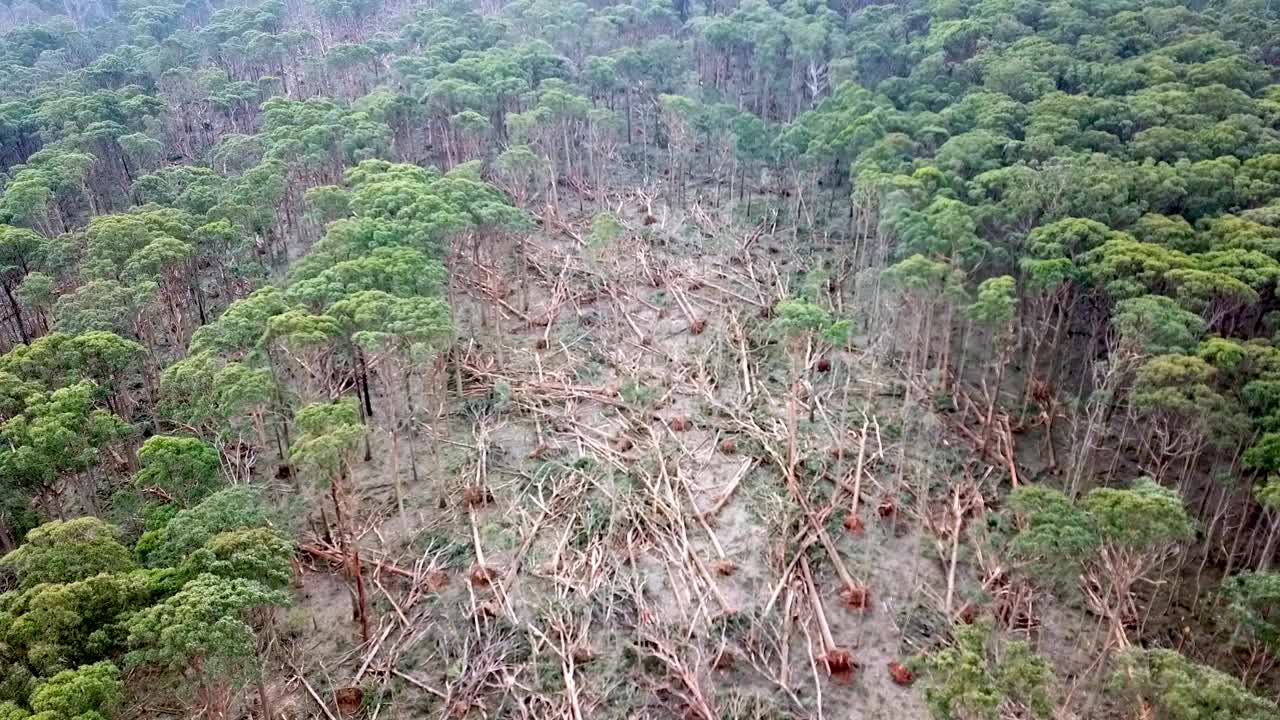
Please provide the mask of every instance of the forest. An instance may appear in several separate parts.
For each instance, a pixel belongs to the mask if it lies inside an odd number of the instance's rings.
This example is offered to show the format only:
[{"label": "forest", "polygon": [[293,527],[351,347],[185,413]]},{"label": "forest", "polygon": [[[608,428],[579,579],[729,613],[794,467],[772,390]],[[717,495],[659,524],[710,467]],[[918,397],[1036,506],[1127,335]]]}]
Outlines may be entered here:
[{"label": "forest", "polygon": [[0,720],[686,719],[691,720],[1273,720],[1280,717],[1280,79],[1280,7],[1257,0],[0,0]]}]

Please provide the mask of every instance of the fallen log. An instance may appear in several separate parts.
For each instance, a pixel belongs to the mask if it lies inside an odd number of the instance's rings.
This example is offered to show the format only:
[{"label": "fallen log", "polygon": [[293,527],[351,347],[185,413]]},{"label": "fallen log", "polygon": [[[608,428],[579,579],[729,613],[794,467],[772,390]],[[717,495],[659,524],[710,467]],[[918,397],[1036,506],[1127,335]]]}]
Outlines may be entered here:
[{"label": "fallen log", "polygon": [[[345,560],[342,552],[335,548],[328,548],[318,544],[310,543],[305,543],[298,546],[299,550],[313,556],[341,566],[345,565]],[[392,564],[381,561],[373,561],[363,560],[362,565],[374,567],[378,571],[384,572],[402,577],[414,582],[420,582],[419,577],[413,572]]]}]

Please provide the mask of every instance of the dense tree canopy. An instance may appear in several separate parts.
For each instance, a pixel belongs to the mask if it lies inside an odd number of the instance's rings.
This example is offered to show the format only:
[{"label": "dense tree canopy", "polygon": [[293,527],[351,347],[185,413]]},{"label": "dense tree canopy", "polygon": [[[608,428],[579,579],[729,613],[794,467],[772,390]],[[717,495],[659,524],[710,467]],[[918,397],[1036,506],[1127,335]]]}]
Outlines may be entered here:
[{"label": "dense tree canopy", "polygon": [[[17,0],[0,4],[0,556],[0,718],[107,720],[162,712],[135,697],[153,688],[191,717],[239,711],[272,717],[268,677],[305,621],[276,622],[304,554],[339,571],[368,649],[403,645],[373,615],[418,620],[383,584],[391,576],[426,587],[440,564],[472,553],[467,630],[560,669],[502,677],[508,691],[559,682],[575,719],[593,716],[605,691],[578,687],[590,645],[558,614],[555,632],[537,631],[511,582],[522,566],[589,599],[599,585],[559,574],[614,561],[570,556],[602,526],[637,524],[612,542],[635,572],[641,544],[693,563],[706,533],[721,564],[669,582],[687,644],[710,603],[699,597],[731,564],[712,517],[738,492],[763,493],[754,460],[715,501],[694,496],[733,470],[703,468],[702,448],[785,461],[786,493],[749,509],[780,547],[763,554],[780,631],[733,639],[759,654],[740,658],[772,689],[786,712],[820,712],[786,663],[823,609],[817,542],[848,592],[855,584],[826,528],[830,513],[847,505],[850,536],[866,538],[858,504],[872,498],[897,539],[904,516],[937,538],[946,598],[938,626],[909,641],[921,613],[894,608],[899,653],[919,652],[925,704],[939,718],[1052,716],[1086,693],[1081,717],[1132,705],[1143,718],[1272,717],[1280,644],[1280,128],[1280,9],[1260,0],[702,0],[516,0],[508,2],[386,0]],[[431,682],[371,659],[356,677],[377,717],[393,678],[448,703],[448,714],[515,712],[477,699],[496,681],[466,674],[510,659],[461,660],[455,637],[440,637]],[[680,682],[662,686],[661,711],[711,719],[743,707],[697,685],[704,665],[734,665],[727,632],[715,656],[681,666],[649,625],[617,672],[638,672],[656,657]],[[1104,629],[1069,692],[1055,686],[1053,634],[1037,635],[1046,607]],[[482,516],[497,475],[528,496],[498,520]],[[696,411],[715,437],[663,451]],[[608,601],[652,621],[641,580]],[[582,529],[560,516],[568,494],[597,502]],[[664,547],[636,508],[656,515],[682,542]],[[505,574],[485,564],[484,547],[518,550]],[[834,674],[832,630],[824,618],[813,642]],[[500,615],[529,636],[514,640],[481,623]],[[466,524],[465,543],[436,542],[447,522]],[[563,519],[552,549],[534,536]],[[983,605],[991,615],[974,624],[960,609]],[[523,696],[530,717],[558,713]],[[527,444],[506,422],[532,424]],[[390,560],[411,547],[410,570]]]}]

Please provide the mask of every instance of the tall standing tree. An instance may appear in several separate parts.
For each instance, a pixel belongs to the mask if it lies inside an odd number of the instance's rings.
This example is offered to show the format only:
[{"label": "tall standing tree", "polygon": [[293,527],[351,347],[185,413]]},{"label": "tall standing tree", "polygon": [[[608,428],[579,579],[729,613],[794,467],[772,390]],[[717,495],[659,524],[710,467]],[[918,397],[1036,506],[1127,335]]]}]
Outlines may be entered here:
[{"label": "tall standing tree", "polygon": [[344,570],[354,587],[352,600],[353,618],[359,625],[365,642],[369,639],[369,607],[361,565],[360,548],[354,532],[355,524],[353,501],[350,484],[353,464],[364,434],[358,410],[352,401],[343,400],[325,404],[311,404],[300,409],[294,419],[299,435],[290,452],[290,457],[301,472],[308,474],[329,490],[335,521],[333,532],[338,546],[343,556]]},{"label": "tall standing tree", "polygon": [[1018,530],[1009,547],[1030,572],[1044,580],[1068,586],[1076,582],[1092,611],[1106,620],[1108,631],[1106,651],[1130,648],[1129,628],[1141,618],[1133,588],[1135,584],[1149,576],[1178,544],[1190,538],[1193,528],[1178,494],[1145,478],[1124,489],[1094,488],[1076,505],[1059,491],[1043,487],[1019,487],[1010,496],[1010,506],[1015,514]]}]

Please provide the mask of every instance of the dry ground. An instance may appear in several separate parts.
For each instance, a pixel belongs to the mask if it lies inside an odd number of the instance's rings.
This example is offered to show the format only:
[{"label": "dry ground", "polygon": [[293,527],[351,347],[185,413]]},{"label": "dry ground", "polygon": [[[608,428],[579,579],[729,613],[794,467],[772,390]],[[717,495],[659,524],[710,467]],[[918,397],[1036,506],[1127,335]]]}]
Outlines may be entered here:
[{"label": "dry ground", "polygon": [[[778,299],[800,291],[804,271],[825,259],[830,280],[820,294],[845,317],[854,317],[859,282],[838,256],[794,258],[766,222],[722,231],[700,210],[676,216],[638,193],[608,202],[627,230],[606,243],[589,236],[590,214],[559,218],[549,213],[523,248],[510,238],[456,253],[454,303],[462,336],[445,379],[422,391],[417,484],[412,483],[404,442],[394,463],[386,433],[371,434],[372,459],[359,468],[361,541],[374,609],[369,642],[361,644],[345,581],[317,556],[284,623],[287,653],[275,691],[288,697],[287,716],[337,718],[345,710],[381,718],[926,718],[920,690],[895,683],[889,669],[938,637],[947,584],[946,507],[930,498],[943,461],[911,452],[903,443],[948,452],[935,423],[915,409],[904,415],[901,386],[881,365],[874,331],[835,349],[816,343],[791,354],[770,327],[769,311]],[[959,559],[953,609],[962,606],[971,561]],[[404,484],[405,510],[396,508],[392,467]],[[866,596],[851,598],[843,574]]]}]

